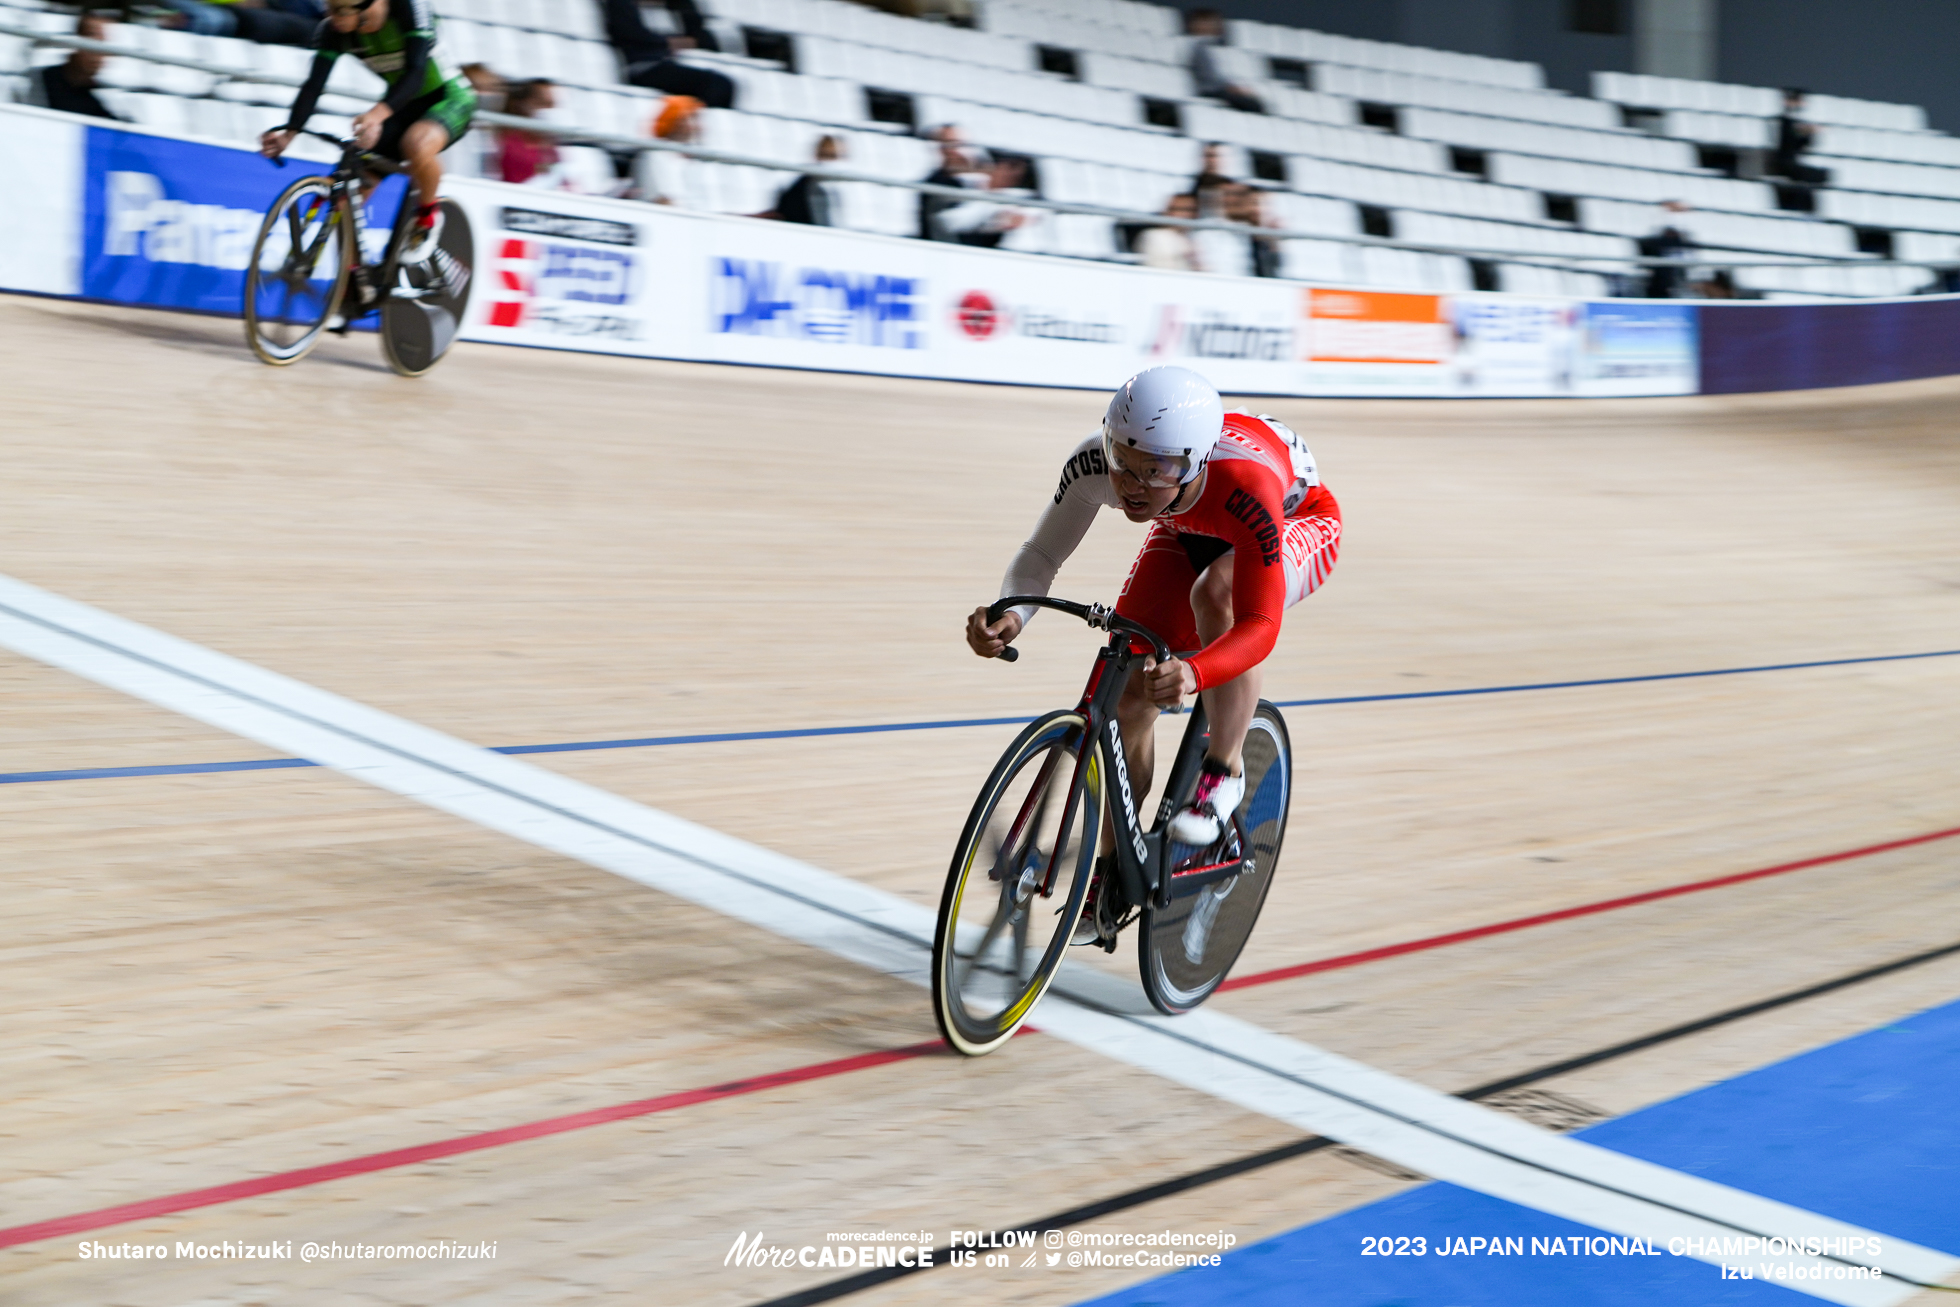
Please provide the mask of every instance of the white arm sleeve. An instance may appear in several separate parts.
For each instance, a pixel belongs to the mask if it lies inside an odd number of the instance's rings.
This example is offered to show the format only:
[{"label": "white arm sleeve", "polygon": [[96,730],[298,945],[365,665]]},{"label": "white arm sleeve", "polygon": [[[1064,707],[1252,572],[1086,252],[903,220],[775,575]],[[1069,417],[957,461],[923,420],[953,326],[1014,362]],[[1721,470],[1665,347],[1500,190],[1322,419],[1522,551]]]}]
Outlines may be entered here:
[{"label": "white arm sleeve", "polygon": [[[1010,563],[1003,580],[1000,597],[1016,594],[1047,595],[1059,568],[1076,549],[1100,508],[1112,500],[1099,435],[1083,442],[1066,460],[1058,489],[1037,520],[1034,530]],[[1024,629],[1037,610],[1023,604],[1011,610],[1021,617]]]},{"label": "white arm sleeve", "polygon": [[939,214],[939,221],[944,230],[954,233],[963,233],[985,231],[1004,207],[991,201],[975,199],[956,203]]}]

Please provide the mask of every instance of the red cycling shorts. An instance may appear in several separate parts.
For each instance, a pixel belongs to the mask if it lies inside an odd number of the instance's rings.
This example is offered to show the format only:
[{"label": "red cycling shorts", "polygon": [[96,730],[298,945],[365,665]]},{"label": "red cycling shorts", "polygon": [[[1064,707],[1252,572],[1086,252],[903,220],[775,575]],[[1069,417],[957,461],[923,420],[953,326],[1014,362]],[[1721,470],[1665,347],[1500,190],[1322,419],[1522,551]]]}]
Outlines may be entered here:
[{"label": "red cycling shorts", "polygon": [[[1121,592],[1116,610],[1157,632],[1174,652],[1189,653],[1202,648],[1191,604],[1191,592],[1209,555],[1224,542],[1205,536],[1185,535],[1163,520],[1154,521]],[[1285,608],[1290,608],[1318,588],[1330,574],[1338,554],[1342,523],[1339,517],[1318,515],[1287,519],[1281,553],[1285,572]],[[1231,549],[1217,551],[1215,558],[1230,557]]]}]

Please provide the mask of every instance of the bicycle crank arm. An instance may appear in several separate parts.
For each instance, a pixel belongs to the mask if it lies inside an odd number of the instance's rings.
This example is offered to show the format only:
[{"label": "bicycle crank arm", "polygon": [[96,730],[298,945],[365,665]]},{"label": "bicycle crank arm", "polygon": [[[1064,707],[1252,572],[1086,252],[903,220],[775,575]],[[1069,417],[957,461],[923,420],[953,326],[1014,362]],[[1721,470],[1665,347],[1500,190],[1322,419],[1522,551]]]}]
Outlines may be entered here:
[{"label": "bicycle crank arm", "polygon": [[1251,859],[1243,859],[1197,867],[1173,874],[1169,888],[1169,899],[1173,900],[1194,895],[1207,886],[1236,877],[1257,869]]}]

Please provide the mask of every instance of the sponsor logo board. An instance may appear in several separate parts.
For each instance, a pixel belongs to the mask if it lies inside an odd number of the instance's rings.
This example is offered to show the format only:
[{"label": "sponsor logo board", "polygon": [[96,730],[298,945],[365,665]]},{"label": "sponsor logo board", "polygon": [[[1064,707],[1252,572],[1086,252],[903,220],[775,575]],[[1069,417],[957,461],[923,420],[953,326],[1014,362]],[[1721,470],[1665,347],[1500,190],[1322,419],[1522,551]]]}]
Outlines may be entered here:
[{"label": "sponsor logo board", "polygon": [[1306,332],[1304,359],[1313,363],[1379,364],[1405,368],[1440,365],[1452,356],[1454,346],[1451,326],[1444,313],[1443,296],[1347,290],[1310,289],[1302,292]]},{"label": "sponsor logo board", "polygon": [[502,226],[508,231],[522,235],[575,240],[596,244],[631,246],[639,244],[639,230],[636,224],[589,216],[506,206],[501,209]]},{"label": "sponsor logo board", "polygon": [[851,345],[910,350],[924,350],[929,342],[922,307],[926,286],[923,278],[750,259],[719,256],[710,259],[708,325],[711,333],[803,341],[823,345]]},{"label": "sponsor logo board", "polygon": [[579,245],[561,241],[529,239],[508,235],[498,238],[484,323],[493,328],[536,330],[558,335],[635,339],[640,336],[638,302],[643,271],[637,254],[630,250]]},{"label": "sponsor logo board", "polygon": [[1159,305],[1156,310],[1146,353],[1153,358],[1182,358],[1274,363],[1289,362],[1294,345],[1294,328],[1274,315],[1264,321],[1254,314],[1211,306]]},{"label": "sponsor logo board", "polygon": [[1699,309],[1695,305],[1630,301],[1586,303],[1582,308],[1579,326],[1578,389],[1581,394],[1606,395],[1669,394],[1695,393],[1699,386]]},{"label": "sponsor logo board", "polygon": [[1002,296],[987,290],[969,290],[960,295],[953,305],[950,316],[960,338],[977,342],[992,341],[1013,337],[1101,345],[1121,344],[1124,334],[1121,327],[1091,310],[1074,308],[1054,309],[1011,305]]},{"label": "sponsor logo board", "polygon": [[1573,393],[1576,380],[1577,304],[1564,300],[1538,300],[1496,295],[1457,295],[1444,298],[1443,311],[1453,327],[1454,349],[1450,370],[1451,394],[1538,396]]},{"label": "sponsor logo board", "polygon": [[954,310],[954,320],[960,331],[970,339],[983,341],[995,338],[1008,330],[1011,319],[1010,313],[989,294],[975,290],[962,296]]}]

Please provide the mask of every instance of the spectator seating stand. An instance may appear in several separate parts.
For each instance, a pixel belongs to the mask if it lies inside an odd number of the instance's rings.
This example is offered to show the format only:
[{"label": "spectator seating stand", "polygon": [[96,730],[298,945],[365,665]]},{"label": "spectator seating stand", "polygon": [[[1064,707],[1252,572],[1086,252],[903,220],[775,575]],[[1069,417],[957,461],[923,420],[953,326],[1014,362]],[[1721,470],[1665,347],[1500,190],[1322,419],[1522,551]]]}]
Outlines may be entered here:
[{"label": "spectator seating stand", "polygon": [[[1257,91],[1267,113],[1241,113],[1193,95],[1176,10],[1135,0],[975,0],[976,29],[904,18],[845,0],[701,0],[709,25],[730,53],[680,56],[719,68],[739,85],[737,108],[705,112],[700,147],[724,157],[699,163],[690,201],[733,214],[762,211],[824,133],[840,136],[855,183],[845,186],[844,225],[899,236],[916,230],[916,195],[902,187],[933,170],[937,153],[915,131],[950,122],[981,146],[1030,157],[1047,200],[1127,212],[1132,227],[1190,183],[1204,142],[1223,144],[1226,172],[1264,191],[1270,217],[1294,236],[1282,243],[1281,275],[1402,288],[1492,288],[1596,296],[1633,278],[1637,240],[1669,221],[1685,231],[1708,266],[1821,259],[1834,267],[1737,267],[1738,283],[1769,296],[1904,294],[1928,280],[1923,268],[1891,266],[1897,260],[1943,263],[1960,241],[1960,140],[1928,130],[1920,108],[1812,94],[1804,114],[1820,128],[1813,152],[1831,176],[1806,213],[1781,208],[1787,188],[1722,163],[1721,151],[1768,149],[1782,98],[1775,90],[1614,73],[1595,73],[1592,98],[1547,89],[1537,65],[1237,21],[1219,53],[1231,75]],[[595,4],[582,0],[436,0],[451,62],[485,64],[507,78],[551,77],[560,107],[538,125],[623,147],[644,139],[662,97],[622,83]],[[111,111],[161,131],[245,143],[280,121],[309,58],[304,50],[114,23],[107,44],[143,57],[112,56],[99,80]],[[0,0],[0,91],[18,92],[27,73],[67,55],[35,38],[73,33],[73,12],[39,0]],[[1116,216],[1055,212],[1016,235],[1010,247],[1076,257],[1125,259]],[[340,129],[376,95],[379,81],[353,60],[341,60],[321,105],[320,128]],[[572,144],[548,184],[603,190],[618,183],[603,149]],[[450,151],[457,172],[480,175],[485,146],[471,138]]]}]

